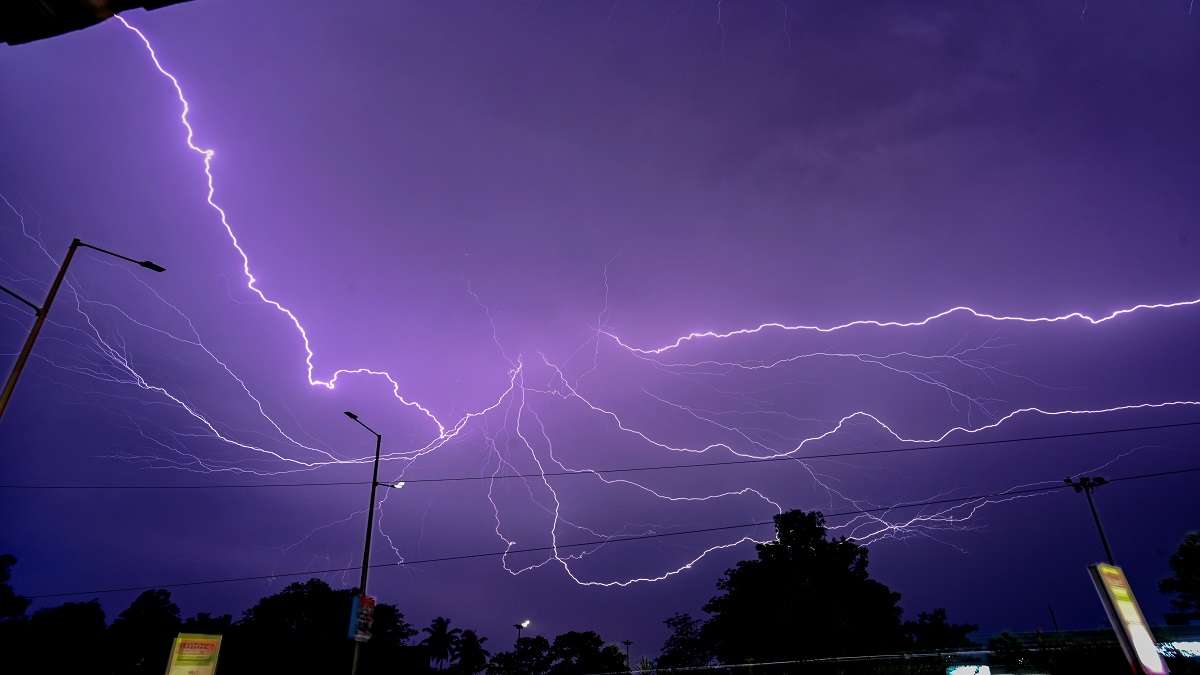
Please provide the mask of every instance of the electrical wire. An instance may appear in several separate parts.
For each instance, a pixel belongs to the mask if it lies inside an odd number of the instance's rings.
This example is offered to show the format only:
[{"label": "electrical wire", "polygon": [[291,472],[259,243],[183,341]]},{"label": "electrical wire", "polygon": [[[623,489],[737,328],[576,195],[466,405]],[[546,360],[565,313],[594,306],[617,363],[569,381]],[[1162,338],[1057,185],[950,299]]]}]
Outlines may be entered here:
[{"label": "electrical wire", "polygon": [[[1127,427],[1087,431],[952,443],[818,454],[813,455],[739,459],[697,463],[597,469],[582,469],[556,472],[499,474],[495,476],[455,476],[424,478],[403,478],[404,485],[416,484],[519,479],[534,479],[599,474],[628,473],[707,468],[792,461],[800,461],[902,453],[1060,439],[1200,426],[1200,420],[1176,423]],[[326,482],[169,484],[0,484],[0,489],[19,490],[142,490],[276,488],[370,485],[370,481],[330,481]],[[380,486],[391,487],[390,483],[379,483]]]},{"label": "electrical wire", "polygon": [[[716,526],[679,531],[603,539],[552,546],[531,547],[411,560],[394,563],[377,563],[368,566],[372,569],[390,568],[478,559],[523,553],[550,552],[558,549],[573,548],[639,541],[773,525],[774,520]],[[23,596],[32,599],[38,599],[131,592],[155,588],[176,588],[335,573],[358,571],[362,567],[343,567],[290,572],[219,578],[168,583],[118,587],[80,591],[43,593]],[[968,503],[973,501],[1038,493],[1046,494],[1072,488],[1067,483],[963,497],[900,503],[896,505],[823,514],[825,518],[841,517],[952,503]],[[1200,466],[1110,478],[1109,483],[1150,479],[1200,472]]]}]

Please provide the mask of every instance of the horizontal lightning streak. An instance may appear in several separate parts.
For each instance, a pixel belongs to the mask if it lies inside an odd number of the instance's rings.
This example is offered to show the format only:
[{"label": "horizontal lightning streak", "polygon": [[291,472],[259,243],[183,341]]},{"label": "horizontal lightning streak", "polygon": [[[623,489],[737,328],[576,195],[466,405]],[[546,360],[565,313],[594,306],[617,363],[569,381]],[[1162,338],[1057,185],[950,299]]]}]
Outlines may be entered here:
[{"label": "horizontal lightning streak", "polygon": [[600,331],[624,348],[639,355],[660,354],[676,349],[689,342],[706,338],[721,339],[754,334],[773,329],[785,331],[806,331],[822,333],[829,333],[857,327],[898,328],[920,327],[957,313],[968,314],[976,318],[1000,322],[1039,323],[1055,323],[1073,320],[1081,320],[1093,325],[1101,324],[1125,315],[1146,310],[1173,309],[1200,305],[1200,297],[1176,302],[1140,304],[1115,310],[1108,314],[1096,317],[1078,311],[1056,316],[1027,317],[1014,315],[1001,315],[980,311],[967,306],[956,306],[915,321],[856,320],[828,326],[767,322],[751,328],[742,328],[725,332],[709,331],[692,332],[677,338],[671,342],[657,347],[647,348],[630,345],[615,334],[608,331]]}]

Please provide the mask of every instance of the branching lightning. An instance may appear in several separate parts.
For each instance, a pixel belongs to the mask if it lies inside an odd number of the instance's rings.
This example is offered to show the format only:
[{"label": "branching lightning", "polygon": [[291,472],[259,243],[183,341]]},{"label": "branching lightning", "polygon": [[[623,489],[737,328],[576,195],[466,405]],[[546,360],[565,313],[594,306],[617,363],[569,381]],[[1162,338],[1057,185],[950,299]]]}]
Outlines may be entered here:
[{"label": "branching lightning", "polygon": [[[603,544],[572,554],[559,553],[573,531],[598,539],[671,530],[670,524],[630,522],[608,529],[575,515],[567,481],[585,481],[598,490],[626,491],[655,505],[693,508],[702,503],[734,504],[767,517],[800,505],[792,495],[771,495],[761,487],[745,486],[695,494],[625,478],[613,478],[556,448],[548,410],[565,406],[645,452],[696,456],[713,453],[752,459],[785,459],[829,500],[859,510],[882,506],[855,495],[805,457],[806,449],[829,443],[851,428],[869,428],[898,443],[934,444],[953,437],[985,434],[1021,418],[1059,419],[1197,408],[1198,400],[1132,402],[1100,407],[1014,405],[956,384],[951,376],[961,371],[994,383],[999,379],[1021,382],[1049,392],[1065,390],[987,361],[986,353],[1003,346],[990,339],[971,347],[956,346],[943,352],[831,350],[797,351],[761,358],[729,359],[683,356],[686,349],[765,334],[792,335],[920,329],[955,315],[986,323],[1052,324],[1072,322],[1094,327],[1145,312],[1200,308],[1200,298],[1134,305],[1095,317],[1079,311],[1050,316],[1002,315],[959,305],[912,321],[865,319],[827,325],[769,322],[745,328],[691,332],[656,347],[638,346],[605,326],[609,308],[608,267],[604,266],[604,304],[595,324],[588,367],[574,374],[541,352],[534,360],[505,350],[489,308],[471,286],[467,289],[491,324],[491,338],[506,365],[506,386],[484,406],[448,422],[402,390],[401,380],[386,371],[365,367],[339,368],[319,377],[312,341],[297,313],[264,291],[226,210],[216,201],[215,150],[198,145],[189,116],[191,105],[178,78],[166,69],[146,34],[118,14],[117,21],[142,44],[156,72],[168,81],[177,101],[186,147],[200,159],[205,182],[205,198],[240,261],[246,289],[289,321],[303,346],[305,382],[333,391],[343,375],[385,379],[396,402],[422,416],[432,429],[428,439],[415,447],[390,450],[382,457],[400,467],[392,483],[401,482],[419,461],[478,429],[483,451],[480,467],[497,537],[508,551],[519,545],[502,503],[498,479],[504,472],[519,473],[518,466],[534,466],[541,480],[522,481],[528,503],[549,522],[544,535],[552,550],[545,558],[518,564],[503,555],[502,568],[513,576],[556,566],[578,585],[610,588],[665,580],[689,570],[714,552],[772,540],[765,532],[720,542],[683,555],[667,569],[617,577],[581,571],[603,555]],[[197,326],[181,308],[135,277],[156,302],[182,321],[188,331],[174,331],[152,325],[119,306],[89,297],[73,282],[67,284],[83,329],[56,320],[53,325],[83,340],[87,361],[63,363],[37,355],[56,367],[109,384],[130,386],[186,416],[188,430],[151,433],[143,418],[126,418],[147,449],[117,457],[153,468],[211,473],[230,472],[265,476],[370,461],[364,457],[347,458],[289,432],[230,365],[206,345]],[[602,343],[615,345],[618,356],[669,376],[708,378],[737,373],[748,377],[824,361],[850,364],[945,397],[953,413],[964,420],[936,433],[919,433],[868,409],[848,409],[825,420],[773,407],[743,391],[737,394],[750,408],[714,408],[642,386],[638,408],[682,416],[712,440],[704,443],[676,442],[669,433],[644,427],[631,415],[585,387],[585,380],[601,370]],[[211,418],[201,405],[142,374],[120,336],[106,336],[87,310],[107,312],[180,348],[199,350],[223,377],[230,378],[279,440],[272,443],[253,442]],[[1008,490],[1021,493],[970,501],[901,518],[888,511],[864,512],[830,528],[864,544],[918,536],[944,543],[942,535],[962,529],[986,507],[1042,496],[1024,484]],[[208,458],[188,444],[199,439],[220,443],[253,459],[253,463]],[[290,554],[325,530],[358,521],[361,510],[319,526],[281,551]],[[377,528],[400,564],[403,547],[385,530],[383,509],[392,492],[384,489]],[[22,234],[55,262],[7,197],[0,197],[19,220]],[[788,434],[749,421],[767,417],[806,427]],[[725,42],[721,2],[716,2],[716,18]],[[785,30],[790,44],[788,5],[783,1]],[[1109,460],[1103,468],[1131,453],[1132,449]],[[560,482],[551,472],[571,474]]]}]

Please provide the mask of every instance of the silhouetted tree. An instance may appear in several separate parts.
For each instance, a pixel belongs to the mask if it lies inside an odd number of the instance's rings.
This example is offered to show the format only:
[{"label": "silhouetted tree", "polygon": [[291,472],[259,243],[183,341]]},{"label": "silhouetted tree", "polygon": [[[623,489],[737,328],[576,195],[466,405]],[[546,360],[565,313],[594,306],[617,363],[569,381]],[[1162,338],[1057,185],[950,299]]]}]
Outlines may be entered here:
[{"label": "silhouetted tree", "polygon": [[624,653],[616,645],[606,645],[601,637],[593,631],[570,631],[556,637],[549,652],[551,663],[549,670],[550,675],[579,675],[627,670]]},{"label": "silhouetted tree", "polygon": [[12,554],[2,554],[0,558],[0,621],[4,621],[24,618],[24,614],[30,603],[29,599],[17,595],[9,583],[11,576],[11,568],[18,562]]},{"label": "silhouetted tree", "polygon": [[379,603],[375,607],[371,641],[366,642],[363,649],[363,666],[359,672],[374,673],[393,673],[397,672],[416,673],[425,672],[428,668],[429,656],[425,648],[408,646],[409,639],[419,632],[406,622],[402,613],[393,605]]},{"label": "silhouetted tree", "polygon": [[843,538],[828,539],[821,513],[793,511],[775,516],[777,542],[757,545],[757,559],[740,562],[720,579],[717,587],[723,593],[711,599],[704,607],[711,616],[701,632],[723,662],[783,660],[877,652],[901,647],[904,643],[900,617],[899,594],[869,577],[867,549]]},{"label": "silhouetted tree", "polygon": [[422,630],[428,635],[420,643],[428,649],[431,665],[439,669],[444,668],[451,658],[456,644],[462,631],[457,628],[449,628],[450,620],[443,617],[436,617],[429,626]]},{"label": "silhouetted tree", "polygon": [[[103,610],[97,601],[66,604],[39,610],[26,619],[23,612],[29,601],[14,595],[6,582],[14,558],[0,555],[0,603],[7,602],[5,616],[0,617],[1,672],[57,672],[67,667],[57,661],[65,657],[62,646],[68,640],[72,654],[86,654],[88,667],[97,672],[124,675],[164,672],[173,639],[178,632],[222,634],[221,674],[228,675],[274,672],[338,672],[349,666],[352,644],[348,636],[352,589],[335,590],[319,579],[291,584],[281,592],[261,599],[236,622],[230,615],[213,616],[204,612],[180,622],[179,610],[165,589],[142,592],[107,628]],[[400,672],[417,673],[427,672],[428,650],[406,644],[417,633],[394,606],[380,603],[375,609],[372,639],[363,646],[359,673],[366,675]],[[467,658],[478,673],[487,657],[486,651]],[[476,648],[481,649],[482,639],[471,633]]]},{"label": "silhouetted tree", "polygon": [[705,666],[713,660],[711,651],[701,634],[702,622],[685,613],[677,613],[664,621],[672,633],[664,643],[655,665],[664,668],[689,667]]},{"label": "silhouetted tree", "polygon": [[371,644],[385,644],[396,647],[406,646],[410,638],[418,634],[418,631],[405,621],[404,616],[394,605],[380,603],[376,605],[374,613]]},{"label": "silhouetted tree", "polygon": [[491,675],[543,675],[549,671],[552,661],[550,654],[551,644],[543,636],[521,637],[516,643],[514,651],[508,652],[500,652],[494,655],[488,665],[487,672]]},{"label": "silhouetted tree", "polygon": [[30,619],[28,629],[28,642],[23,645],[27,664],[38,664],[37,668],[16,669],[12,672],[54,672],[59,668],[68,666],[65,660],[69,655],[63,651],[64,640],[69,640],[71,654],[89,655],[93,662],[104,663],[107,659],[105,614],[98,600],[93,600],[86,602],[69,602],[58,606],[36,610]]},{"label": "silhouetted tree", "polygon": [[230,632],[233,622],[232,616],[228,614],[213,616],[205,611],[183,621],[179,630],[184,633],[191,633],[223,635]]},{"label": "silhouetted tree", "polygon": [[474,630],[467,629],[462,632],[453,649],[454,671],[460,673],[472,675],[483,671],[487,668],[489,653],[482,645],[488,639],[480,637]]},{"label": "silhouetted tree", "polygon": [[1161,580],[1159,588],[1165,593],[1174,594],[1171,603],[1175,611],[1167,614],[1168,623],[1181,624],[1200,619],[1200,531],[1188,534],[1171,557],[1169,563],[1174,576]]},{"label": "silhouetted tree", "polygon": [[904,623],[904,631],[910,642],[910,648],[919,651],[965,649],[976,645],[967,636],[978,629],[978,625],[966,624],[952,624],[948,622],[945,608],[937,608],[930,613],[920,612],[917,621],[909,621]]},{"label": "silhouetted tree", "polygon": [[226,670],[242,673],[285,672],[332,672],[346,668],[350,660],[352,646],[347,634],[353,590],[333,590],[322,580],[311,579],[287,585],[281,592],[261,599],[244,613],[222,645],[222,675],[230,675]]},{"label": "silhouetted tree", "polygon": [[557,636],[552,644],[543,636],[523,637],[516,643],[515,651],[496,653],[487,666],[488,675],[574,675],[627,670],[624,653],[615,645],[606,645],[599,635],[591,631],[581,632],[571,631]]},{"label": "silhouetted tree", "polygon": [[16,564],[16,558],[9,554],[2,554],[0,558],[0,653],[7,667],[19,672],[23,669],[29,669],[31,662],[25,658],[29,650],[28,620],[24,613],[31,601],[16,594],[9,583],[11,576],[11,568]]},{"label": "silhouetted tree", "polygon": [[121,673],[158,675],[165,670],[174,637],[178,634],[180,625],[179,608],[172,602],[169,591],[161,589],[143,591],[129,607],[120,613],[109,629],[109,644],[112,655],[112,664],[115,671]]}]

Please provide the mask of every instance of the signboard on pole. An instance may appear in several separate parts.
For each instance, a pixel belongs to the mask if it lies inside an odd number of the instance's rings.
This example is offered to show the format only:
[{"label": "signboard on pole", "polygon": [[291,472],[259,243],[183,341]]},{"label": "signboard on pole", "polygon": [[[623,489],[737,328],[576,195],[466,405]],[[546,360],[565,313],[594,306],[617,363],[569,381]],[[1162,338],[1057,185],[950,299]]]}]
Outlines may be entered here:
[{"label": "signboard on pole", "polygon": [[1088,568],[1122,649],[1134,672],[1149,675],[1163,675],[1169,672],[1158,650],[1154,639],[1135,599],[1129,584],[1121,568],[1110,564],[1096,563]]},{"label": "signboard on pole", "polygon": [[213,635],[180,633],[174,642],[167,668],[166,675],[215,675],[222,635]]},{"label": "signboard on pole", "polygon": [[348,633],[348,637],[358,642],[367,642],[371,637],[371,630],[373,623],[373,614],[377,600],[373,596],[362,595],[353,597]]}]

